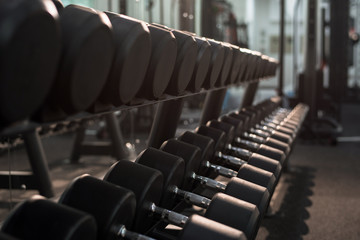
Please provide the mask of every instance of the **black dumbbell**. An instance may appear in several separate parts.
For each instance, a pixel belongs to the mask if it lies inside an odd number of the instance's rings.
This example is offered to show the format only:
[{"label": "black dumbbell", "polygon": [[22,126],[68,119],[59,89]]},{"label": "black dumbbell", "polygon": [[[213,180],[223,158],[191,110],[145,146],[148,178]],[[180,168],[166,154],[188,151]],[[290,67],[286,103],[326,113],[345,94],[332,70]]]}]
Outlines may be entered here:
[{"label": "black dumbbell", "polygon": [[[274,189],[276,181],[276,178],[273,173],[257,167],[251,165],[247,162],[235,157],[223,154],[224,153],[219,152],[221,145],[220,141],[214,142],[212,138],[205,136],[201,134],[187,131],[179,137],[179,140],[192,144],[200,148],[203,154],[205,151],[209,151],[211,155],[204,155],[202,160],[203,164],[199,167],[204,169],[204,175],[206,176],[208,172],[215,171],[223,176],[228,177],[237,177],[267,188],[270,193],[272,193]],[[216,164],[224,161],[231,162],[237,162],[239,170],[238,171],[234,171],[228,168],[223,167]],[[278,162],[268,162],[267,159],[259,159],[259,161],[265,162],[264,165],[267,166],[272,165],[276,165],[272,168],[278,168],[279,164]],[[224,139],[224,133],[216,129],[211,129],[218,133],[222,134]],[[222,138],[221,142],[224,140]]]},{"label": "black dumbbell", "polygon": [[208,72],[205,79],[203,86],[206,89],[213,89],[216,83],[219,78],[225,58],[224,59],[225,54],[225,50],[223,45],[219,42],[215,40],[211,39],[207,39],[210,44],[211,54],[211,60]]},{"label": "black dumbbell", "polygon": [[[184,191],[191,191],[196,186],[196,182],[203,186],[214,190],[219,191],[231,196],[256,205],[261,215],[266,209],[270,198],[270,194],[266,188],[240,178],[233,177],[225,184],[208,177],[203,176],[199,173],[199,169],[203,169],[202,162],[203,164],[202,153],[200,148],[191,144],[174,139],[170,139],[162,144],[161,149],[163,151],[182,158],[185,162],[185,173],[181,186]],[[212,193],[209,197],[213,197]],[[212,139],[210,144],[212,146]]]},{"label": "black dumbbell", "polygon": [[192,92],[199,92],[203,86],[206,76],[208,73],[211,61],[211,47],[209,43],[206,38],[196,37],[198,36],[193,35],[198,46],[198,53],[194,70],[190,81],[186,89]]},{"label": "black dumbbell", "polygon": [[166,90],[166,93],[177,96],[183,94],[189,83],[192,77],[196,62],[198,51],[198,45],[192,35],[186,32],[169,28],[163,25],[153,23],[152,25],[166,29],[172,32],[176,38],[177,42],[177,54],[175,66],[174,70],[172,74],[170,82]]},{"label": "black dumbbell", "polygon": [[234,84],[237,80],[240,74],[242,74],[241,71],[243,70],[242,65],[244,65],[243,56],[243,55],[241,52],[239,47],[231,44],[226,44],[228,45],[232,48],[233,52],[233,59],[230,70],[230,74],[228,76],[227,80],[225,81],[225,85],[229,85]]},{"label": "black dumbbell", "polygon": [[249,59],[249,55],[246,50],[247,49],[241,48],[239,48],[240,53],[242,57],[242,63],[240,71],[236,81],[236,83],[241,84],[246,82],[246,77],[248,69]]},{"label": "black dumbbell", "polygon": [[69,5],[65,8],[59,7],[60,22],[62,37],[62,53],[60,65],[58,71],[57,78],[51,92],[49,102],[52,108],[60,108],[68,114],[73,114],[88,109],[98,98],[105,84],[112,64],[115,48],[111,23],[106,15],[102,12],[98,12],[93,9],[81,6],[73,5]]},{"label": "black dumbbell", "polygon": [[114,58],[108,79],[100,97],[100,100],[105,103],[110,103],[116,106],[129,103],[136,95],[143,84],[146,72],[149,64],[151,53],[151,43],[150,32],[146,24],[140,21],[127,16],[109,12],[104,12],[109,18],[113,28],[113,36],[115,44],[115,54]]},{"label": "black dumbbell", "polygon": [[220,43],[223,45],[224,51],[224,60],[219,77],[215,83],[215,86],[218,87],[222,87],[226,85],[226,80],[228,79],[230,72],[233,60],[233,50],[231,46],[227,44],[223,43]]},{"label": "black dumbbell", "polygon": [[61,45],[61,41],[58,18],[58,14],[55,7],[51,2],[40,0],[20,0],[15,3],[12,1],[1,1],[0,6],[0,82],[0,125],[5,126],[9,124],[23,119],[33,114],[43,103],[51,88],[56,76],[56,72],[60,55]]},{"label": "black dumbbell", "polygon": [[[156,215],[168,222],[177,226],[184,227],[182,232],[187,231],[187,225],[193,225],[190,217],[165,209],[159,206],[159,202],[163,191],[163,176],[161,172],[155,169],[136,163],[128,161],[117,161],[110,169],[104,178],[104,180],[131,190],[135,193],[137,208],[133,229],[135,231],[142,233],[148,230],[156,221],[156,219],[150,215]],[[218,194],[216,198],[220,206],[222,202],[232,202],[232,208],[228,204],[227,209],[222,209],[223,212],[217,211],[215,209],[206,216],[208,219],[229,221],[229,219],[224,219],[223,213],[231,209],[243,209],[245,202],[241,201],[241,205],[238,199],[225,195]],[[252,210],[252,216],[256,217],[258,215],[258,211],[255,205],[248,203],[246,203],[247,208]],[[203,232],[205,239],[215,239],[212,235],[214,232],[210,229]],[[245,224],[235,220],[233,223],[239,226]],[[246,223],[249,225],[254,223],[250,222]],[[215,236],[219,237],[219,232]],[[186,235],[191,235],[188,232]]]},{"label": "black dumbbell", "polygon": [[41,240],[56,239],[62,240],[67,239],[91,239],[95,240],[97,235],[97,227],[95,219],[90,215],[78,210],[65,206],[61,205],[46,199],[39,196],[36,196],[19,204],[9,215],[4,222],[1,228],[1,231],[16,238],[23,239],[37,239]]},{"label": "black dumbbell", "polygon": [[[148,148],[141,153],[136,160],[137,163],[159,170],[163,174],[164,180],[163,191],[159,206],[166,208],[174,208],[176,197],[180,197],[195,205],[206,209],[205,216],[224,224],[241,230],[250,238],[256,234],[259,221],[259,212],[254,210],[254,208],[249,206],[247,202],[241,201],[235,202],[234,198],[222,198],[219,202],[219,193],[213,197],[214,201],[191,192],[183,190],[180,187],[183,181],[184,176],[188,176],[185,172],[185,162],[181,157],[153,148]],[[236,194],[225,194],[230,196],[235,195],[235,196],[251,194],[248,198],[253,200],[257,204],[268,201],[267,195],[264,200],[264,195],[259,195],[258,189],[249,188],[245,183],[243,186],[239,187]],[[221,217],[217,211],[227,209],[228,212],[232,212],[238,218],[235,221],[228,216],[228,219]],[[237,207],[233,207],[235,203]]]},{"label": "black dumbbell", "polygon": [[153,100],[154,99],[158,99],[162,96],[170,81],[171,76],[173,72],[177,55],[177,42],[175,36],[168,30],[151,25],[147,25],[150,32],[151,38],[151,55],[149,65],[145,77],[145,79],[141,88],[137,94],[137,97],[142,98]]}]

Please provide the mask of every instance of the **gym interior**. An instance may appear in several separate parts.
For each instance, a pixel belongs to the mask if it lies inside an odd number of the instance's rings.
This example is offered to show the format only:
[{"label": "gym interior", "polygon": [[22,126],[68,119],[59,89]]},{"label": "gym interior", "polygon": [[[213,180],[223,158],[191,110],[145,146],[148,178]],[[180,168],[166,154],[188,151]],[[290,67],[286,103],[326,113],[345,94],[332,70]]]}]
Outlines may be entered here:
[{"label": "gym interior", "polygon": [[0,239],[55,239],[62,240],[93,239],[223,240],[245,239],[360,239],[360,126],[360,0],[54,0],[0,0]]}]

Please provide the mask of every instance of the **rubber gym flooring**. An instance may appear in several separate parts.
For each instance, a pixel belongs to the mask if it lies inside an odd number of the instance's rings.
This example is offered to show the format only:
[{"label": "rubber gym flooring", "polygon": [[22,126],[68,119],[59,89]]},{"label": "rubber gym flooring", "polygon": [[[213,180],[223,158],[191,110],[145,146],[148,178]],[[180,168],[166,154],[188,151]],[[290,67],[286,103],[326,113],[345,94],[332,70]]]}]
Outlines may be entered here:
[{"label": "rubber gym flooring", "polygon": [[[360,239],[360,142],[339,142],[335,147],[324,141],[307,141],[299,140],[296,145],[289,161],[289,171],[284,173],[274,194],[271,204],[271,214],[263,220],[262,224],[256,240],[269,239]],[[83,157],[79,164],[70,164],[68,160],[73,142],[73,133],[42,139],[50,170],[51,176],[56,194],[55,201],[70,181],[77,176],[87,173],[97,177],[102,177],[110,165],[116,161],[109,157]],[[29,170],[25,151],[21,146],[9,151],[4,149],[0,158],[0,171]],[[4,220],[12,207],[17,203],[38,192],[25,188],[21,190],[0,190],[0,221]],[[347,104],[343,108],[342,118],[344,131],[343,136],[360,136],[360,105]],[[145,146],[146,135],[139,137],[135,146],[137,151]]]}]

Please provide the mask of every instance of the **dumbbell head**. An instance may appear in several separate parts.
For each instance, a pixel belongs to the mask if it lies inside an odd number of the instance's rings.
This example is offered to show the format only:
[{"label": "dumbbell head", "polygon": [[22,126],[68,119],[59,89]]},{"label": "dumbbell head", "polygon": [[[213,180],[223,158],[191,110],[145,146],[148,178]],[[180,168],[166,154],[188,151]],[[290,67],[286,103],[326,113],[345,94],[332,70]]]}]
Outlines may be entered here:
[{"label": "dumbbell head", "polygon": [[162,197],[160,201],[160,206],[164,208],[171,208],[174,206],[175,200],[173,192],[174,187],[180,187],[183,181],[185,170],[185,165],[184,160],[177,156],[159,150],[154,148],[148,148],[141,153],[140,153],[136,160],[137,163],[141,164],[160,171],[163,174],[164,180]]},{"label": "dumbbell head", "polygon": [[[214,147],[215,143],[214,142],[211,138],[204,136],[188,131],[185,132],[185,133],[181,135],[178,139],[181,141],[188,143],[200,148],[201,152],[201,160],[199,160],[203,163],[205,161],[210,161],[213,157],[214,151]],[[208,175],[210,172],[210,170],[205,168],[200,163],[200,167],[197,172],[201,175]],[[183,156],[181,158],[185,159]]]},{"label": "dumbbell head", "polygon": [[242,120],[235,118],[232,117],[227,115],[224,115],[219,118],[220,123],[221,122],[225,122],[223,123],[231,124],[234,128],[234,132],[236,136],[241,135],[241,134],[244,130],[244,122]]},{"label": "dumbbell head", "polygon": [[224,148],[226,144],[230,143],[229,141],[229,137],[227,136],[225,132],[217,129],[205,126],[201,126],[195,129],[196,133],[197,133],[204,136],[212,138],[214,142],[214,151],[220,151]]},{"label": "dumbbell head", "polygon": [[178,47],[177,48],[177,56],[175,65],[170,82],[166,90],[167,93],[177,96],[178,95],[183,94],[191,79],[194,69],[196,62],[198,51],[198,46],[194,38],[190,35],[184,32],[176,30],[172,30],[172,34],[173,33],[177,40]]},{"label": "dumbbell head", "polygon": [[48,94],[55,79],[57,66],[59,60],[61,44],[57,10],[51,1],[39,0],[19,0],[17,1],[2,1],[0,4],[0,109],[0,125],[6,125],[21,120],[31,115],[38,109],[45,99]]},{"label": "dumbbell head", "polygon": [[130,191],[126,189],[104,181],[95,178],[88,175],[84,175],[75,179],[67,188],[61,196],[59,203],[63,204],[90,214],[95,217],[98,228],[98,239],[115,239],[118,235],[118,228],[122,225],[129,229],[132,225],[136,206],[136,202],[134,194]]},{"label": "dumbbell head", "polygon": [[152,25],[148,25],[151,37],[151,55],[150,60],[143,84],[137,96],[141,98],[153,99],[157,99],[162,96],[170,81],[171,76],[174,68],[177,55],[177,42],[174,35],[168,30]]},{"label": "dumbbell head", "polygon": [[135,163],[128,161],[117,161],[110,169],[105,176],[104,180],[133,191],[136,197],[137,210],[136,211],[134,223],[132,229],[137,232],[142,233],[146,232],[149,228],[155,224],[155,220],[148,217],[149,213],[147,204],[152,203],[159,204],[161,198],[161,194],[163,190],[163,176],[161,172],[157,170]]},{"label": "dumbbell head", "polygon": [[198,215],[191,215],[184,228],[184,231],[181,232],[178,238],[180,240],[186,240],[211,239],[218,240],[216,239],[229,240],[245,240],[247,239],[244,233],[228,226],[219,223],[209,219],[202,217]]},{"label": "dumbbell head", "polygon": [[92,216],[78,210],[52,202],[41,197],[37,196],[21,203],[12,211],[3,224],[1,230],[5,233],[20,239],[36,239],[43,240],[56,238],[57,239],[96,239],[97,231],[96,221]]},{"label": "dumbbell head", "polygon": [[[238,199],[234,197],[224,194],[216,194],[212,199],[212,201],[205,213],[205,217],[216,221],[222,223],[224,223],[232,227],[237,229],[241,229],[249,239],[253,239],[255,236],[259,222],[259,211],[255,205]],[[234,214],[234,210],[236,210],[236,214]]]},{"label": "dumbbell head", "polygon": [[109,73],[113,58],[114,48],[114,43],[111,24],[108,18],[105,14],[86,7],[74,5],[69,5],[60,11],[60,22],[62,34],[62,56],[56,81],[50,97],[52,105],[62,108],[66,113],[71,114],[87,109],[99,96],[106,82]]},{"label": "dumbbell head", "polygon": [[143,83],[150,59],[151,51],[151,42],[149,30],[145,23],[127,16],[109,12],[105,12],[109,18],[113,27],[113,35],[115,42],[115,54],[113,63],[110,72],[108,80],[102,92],[101,97],[101,101],[109,102],[116,106],[130,102],[138,92]]},{"label": "dumbbell head", "polygon": [[198,46],[198,53],[194,70],[192,76],[191,80],[188,84],[187,89],[192,92],[196,92],[200,91],[203,86],[207,73],[208,73],[211,59],[211,47],[208,41],[204,38],[202,38],[194,36],[196,42]]},{"label": "dumbbell head", "polygon": [[240,51],[239,47],[238,47],[234,45],[230,45],[230,46],[233,50],[233,59],[230,70],[230,74],[229,74],[227,79],[225,83],[225,85],[234,84],[237,80],[239,76],[241,68],[242,68],[243,60],[243,56]]},{"label": "dumbbell head", "polygon": [[220,75],[224,61],[225,54],[225,50],[223,46],[220,42],[210,39],[208,39],[209,44],[210,42],[211,48],[211,58],[209,70],[205,79],[204,85],[203,85],[205,89],[210,89],[214,87]]},{"label": "dumbbell head", "polygon": [[235,135],[235,129],[233,125],[225,123],[226,122],[221,122],[216,120],[212,120],[208,122],[207,122],[206,126],[210,127],[224,131],[228,139],[231,139],[231,142],[234,139]]},{"label": "dumbbell head", "polygon": [[200,167],[202,161],[201,156],[201,149],[198,147],[191,144],[174,139],[170,139],[162,144],[160,149],[165,152],[181,157],[185,162],[185,172],[182,184],[180,185],[183,190],[189,191],[193,189],[194,185],[194,180],[191,175],[193,173],[197,173]]},{"label": "dumbbell head", "polygon": [[222,44],[224,48],[224,60],[219,78],[218,79],[215,84],[215,86],[220,87],[225,86],[227,80],[230,73],[232,63],[233,59],[233,50],[230,45],[222,43]]}]

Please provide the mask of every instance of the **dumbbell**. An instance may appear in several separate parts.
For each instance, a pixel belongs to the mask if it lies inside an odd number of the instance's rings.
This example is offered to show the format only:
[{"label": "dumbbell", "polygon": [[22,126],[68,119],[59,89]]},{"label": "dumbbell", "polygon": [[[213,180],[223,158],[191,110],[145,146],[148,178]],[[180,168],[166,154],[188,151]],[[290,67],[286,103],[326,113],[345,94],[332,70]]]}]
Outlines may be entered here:
[{"label": "dumbbell", "polygon": [[224,51],[224,60],[219,77],[215,83],[215,86],[218,87],[222,87],[226,85],[226,80],[227,80],[230,73],[231,68],[233,60],[233,49],[229,44],[221,43],[223,45]]},{"label": "dumbbell", "polygon": [[45,0],[20,0],[15,2],[9,1],[0,1],[0,104],[0,125],[6,126],[11,123],[22,120],[27,117],[31,116],[43,103],[51,88],[56,76],[56,72],[61,50],[61,41],[58,18],[58,14],[53,3]]},{"label": "dumbbell", "polygon": [[[183,191],[192,191],[196,184],[197,181],[201,186],[209,188],[218,192],[219,191],[231,196],[256,205],[261,215],[265,212],[270,198],[270,194],[266,188],[240,178],[234,177],[230,178],[227,184],[222,183],[211,178],[203,176],[199,173],[199,169],[203,168],[202,152],[200,148],[191,144],[174,139],[170,139],[162,144],[161,149],[163,151],[182,158],[185,162],[185,172],[181,186]],[[204,199],[201,198],[196,200],[202,201]],[[166,158],[171,160],[171,157]],[[156,165],[161,168],[161,165]],[[208,197],[214,197],[212,195]]]},{"label": "dumbbell", "polygon": [[151,44],[150,31],[146,24],[136,19],[127,16],[109,12],[105,12],[111,22],[113,29],[113,37],[115,41],[115,54],[111,69],[106,83],[100,97],[100,101],[104,103],[110,103],[115,106],[118,106],[129,103],[136,95],[143,84],[146,72],[149,64],[151,53]]},{"label": "dumbbell", "polygon": [[216,83],[219,78],[225,58],[225,50],[223,45],[219,42],[215,40],[211,39],[207,39],[210,45],[211,53],[211,60],[208,72],[207,73],[203,86],[206,89],[213,89]]},{"label": "dumbbell", "polygon": [[[142,233],[148,230],[155,223],[155,219],[150,215],[154,214],[166,221],[177,226],[184,227],[182,232],[187,231],[186,225],[191,224],[191,219],[184,215],[163,208],[158,205],[163,191],[163,176],[161,172],[155,169],[136,163],[128,161],[119,161],[114,164],[106,174],[104,180],[128,189],[134,192],[136,198],[137,208],[135,216],[135,220],[133,226],[133,230]],[[223,194],[219,194],[212,200],[219,204],[220,208],[209,210],[207,212],[206,217],[215,221],[219,220],[229,223],[241,229],[245,223],[248,228],[245,227],[245,231],[246,236],[252,236],[254,229],[250,229],[254,223],[254,218],[258,220],[258,211],[255,205],[237,199]],[[237,219],[230,222],[230,217],[225,218],[223,213],[229,213],[230,210],[239,213],[237,214],[248,212],[252,216],[242,216],[247,218],[250,217],[248,222],[242,222],[238,215],[233,217]],[[206,230],[203,237],[213,239],[211,230]],[[223,202],[232,203],[227,205],[227,208],[221,209],[221,206],[224,206]],[[190,235],[190,233],[186,233],[185,235]]]},{"label": "dumbbell", "polygon": [[240,49],[238,46],[227,43],[224,43],[232,48],[233,52],[233,59],[230,70],[230,74],[228,76],[227,80],[225,81],[225,85],[229,85],[234,84],[237,80],[240,74],[242,74],[241,71],[243,71],[243,65],[245,64],[244,60],[244,56],[240,50]]},{"label": "dumbbell", "polygon": [[[276,178],[273,173],[260,168],[254,166],[245,161],[235,157],[223,154],[216,149],[216,147],[221,147],[221,143],[218,142],[214,143],[213,139],[209,137],[200,134],[187,131],[179,137],[179,140],[192,144],[200,148],[202,152],[202,158],[203,164],[201,164],[200,169],[202,168],[204,171],[199,173],[207,176],[210,171],[215,171],[219,174],[226,177],[237,177],[267,188],[270,193],[272,193],[275,186]],[[261,158],[254,161],[259,163],[256,164],[263,165],[266,167],[270,166],[276,169],[280,167],[278,162],[271,162]],[[228,168],[215,164],[220,162],[225,162],[236,163],[239,168],[237,172]],[[215,129],[214,130],[222,134],[224,133]],[[210,155],[206,152],[209,151]]]},{"label": "dumbbell", "polygon": [[81,6],[73,5],[69,5],[64,8],[58,0],[52,0],[57,2],[58,9],[60,16],[60,22],[62,37],[62,52],[60,65],[58,69],[57,77],[48,100],[49,108],[59,108],[68,114],[73,114],[88,109],[98,98],[106,82],[112,64],[115,48],[111,23],[108,17],[102,12],[98,12],[93,9]]},{"label": "dumbbell", "polygon": [[210,67],[211,59],[211,46],[207,39],[193,35],[194,38],[198,46],[198,55],[197,55],[195,67],[190,81],[186,89],[192,92],[199,92],[203,86],[206,76],[208,73]]},{"label": "dumbbell", "polygon": [[[246,147],[249,145],[253,151],[259,151],[264,155],[276,159],[281,162],[286,158],[290,151],[290,146],[286,143],[280,141],[269,136],[265,138],[252,133],[247,132],[244,128],[244,124],[246,127],[246,120],[240,118],[243,117],[234,117],[232,113],[228,115],[221,116],[218,121],[214,120],[208,123],[212,127],[220,129],[224,131],[222,124],[223,123],[232,125],[234,128],[233,141],[235,145],[237,144],[242,145]],[[261,150],[262,147],[256,146],[256,143],[268,148],[267,151],[269,153],[265,153],[265,150]],[[251,147],[252,144],[255,147]],[[259,150],[253,150],[257,148]]]},{"label": "dumbbell", "polygon": [[175,62],[177,57],[177,41],[173,33],[166,29],[151,25],[147,25],[150,32],[151,38],[151,53],[150,60],[143,84],[137,94],[137,98],[143,98],[151,100],[155,99],[159,99],[163,94],[168,86],[171,77],[175,66]]},{"label": "dumbbell", "polygon": [[176,96],[183,94],[188,85],[190,81],[195,67],[198,51],[198,47],[197,43],[193,37],[193,36],[182,31],[168,28],[168,27],[158,24],[151,24],[161,28],[166,29],[173,33],[176,38],[177,42],[177,54],[175,66],[174,70],[171,77],[170,82],[166,90],[166,93]]},{"label": "dumbbell", "polygon": [[[181,198],[192,204],[206,209],[205,216],[208,216],[213,219],[229,226],[242,230],[250,238],[249,234],[254,235],[257,231],[257,227],[260,219],[257,211],[254,212],[253,208],[249,208],[248,203],[244,204],[244,201],[262,207],[266,206],[269,200],[267,191],[262,188],[252,187],[252,186],[242,182],[236,182],[237,187],[237,191],[233,193],[225,194],[238,199],[243,200],[238,202],[236,209],[233,206],[235,200],[224,198],[220,203],[217,196],[220,194],[214,196],[214,201],[192,192],[181,189],[181,185],[184,180],[184,176],[189,176],[185,172],[185,162],[181,157],[153,148],[149,148],[140,153],[135,162],[157,170],[158,170],[162,173],[164,178],[163,192],[159,206],[166,208],[173,208],[176,202],[176,198]],[[228,219],[226,220],[220,217],[220,215],[216,213],[219,209],[232,209],[233,214],[239,218],[236,221]],[[245,200],[243,198],[251,200],[251,202]],[[212,217],[215,213],[216,217]]]},{"label": "dumbbell", "polygon": [[94,217],[83,212],[51,201],[39,196],[36,196],[21,203],[11,212],[2,225],[1,230],[4,233],[19,239],[31,239],[46,240],[50,239],[69,240],[84,239],[95,240],[97,235],[97,226]]},{"label": "dumbbell", "polygon": [[240,54],[241,52],[242,59],[242,63],[240,71],[238,76],[236,80],[236,82],[237,84],[241,84],[245,82],[245,78],[247,74],[249,61],[249,55],[244,48],[239,48]]}]

